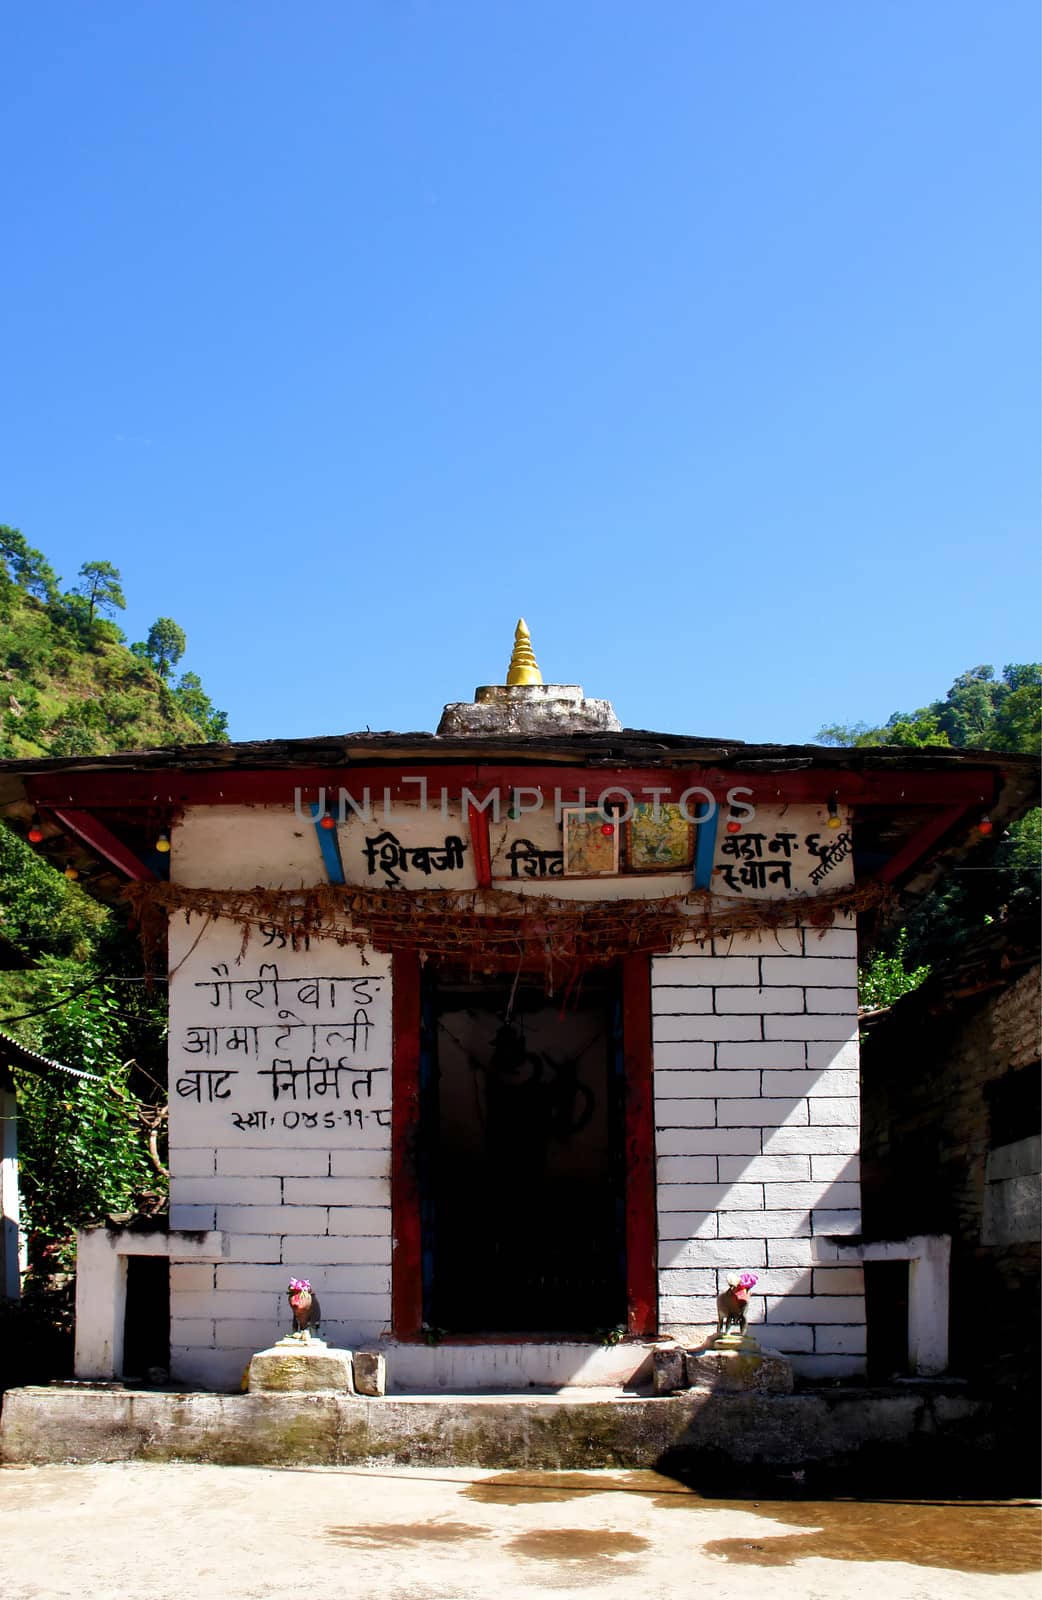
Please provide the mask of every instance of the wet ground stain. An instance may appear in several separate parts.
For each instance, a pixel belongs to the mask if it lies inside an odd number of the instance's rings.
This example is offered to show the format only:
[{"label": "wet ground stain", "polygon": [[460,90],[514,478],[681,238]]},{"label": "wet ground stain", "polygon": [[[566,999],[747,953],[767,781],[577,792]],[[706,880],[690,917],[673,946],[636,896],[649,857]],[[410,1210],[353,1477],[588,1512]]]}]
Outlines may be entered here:
[{"label": "wet ground stain", "polygon": [[650,1547],[652,1541],[633,1534],[600,1529],[561,1529],[536,1530],[517,1536],[509,1541],[508,1548],[517,1554],[543,1560],[558,1562],[606,1563],[621,1555],[634,1554]]},{"label": "wet ground stain", "polygon": [[611,1473],[508,1471],[471,1484],[463,1491],[465,1498],[484,1504],[517,1506],[568,1501],[596,1493],[617,1492],[659,1495],[666,1494],[697,1499],[693,1491],[665,1475],[649,1470],[633,1470]]},{"label": "wet ground stain", "polygon": [[[811,1557],[861,1562],[888,1561],[987,1575],[1027,1574],[1042,1569],[1042,1519],[1037,1508],[968,1502],[807,1502],[731,1502],[734,1507],[808,1530],[798,1534],[766,1535],[760,1540],[736,1538],[708,1541],[704,1553],[747,1564],[778,1567]],[[701,1502],[707,1507],[721,1502]]]},{"label": "wet ground stain", "polygon": [[705,1553],[730,1561],[767,1566],[787,1565],[809,1557],[854,1561],[887,1561],[987,1575],[1025,1574],[1042,1570],[1042,1517],[1036,1505],[982,1501],[942,1500],[709,1498],[663,1474],[645,1469],[613,1473],[511,1471],[471,1484],[462,1493],[478,1503],[517,1506],[573,1500],[599,1493],[645,1494],[655,1507],[692,1513],[725,1510],[743,1511],[805,1530],[791,1534],[765,1534],[760,1539],[734,1538],[706,1542]]},{"label": "wet ground stain", "polygon": [[327,1527],[325,1537],[331,1542],[353,1548],[389,1548],[405,1545],[434,1544],[448,1544],[490,1537],[491,1530],[481,1526],[461,1523],[433,1521],[429,1522],[376,1524],[345,1527]]}]

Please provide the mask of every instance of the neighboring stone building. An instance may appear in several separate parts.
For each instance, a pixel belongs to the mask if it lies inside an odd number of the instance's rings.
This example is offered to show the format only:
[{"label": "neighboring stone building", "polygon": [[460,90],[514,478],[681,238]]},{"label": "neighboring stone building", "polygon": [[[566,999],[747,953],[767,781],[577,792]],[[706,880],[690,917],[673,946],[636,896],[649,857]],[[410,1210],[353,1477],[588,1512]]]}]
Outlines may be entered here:
[{"label": "neighboring stone building", "polygon": [[[1016,1391],[1018,1408],[1028,1412],[1038,1395],[1040,1360],[1040,1169],[1039,962],[1036,926],[994,924],[965,952],[892,1007],[866,1019],[863,1049],[863,1173],[865,1234],[873,1240],[903,1238],[910,1234],[949,1235],[952,1241],[950,1291],[950,1348],[952,1370]],[[886,1316],[887,1303],[900,1305],[901,1269],[885,1264],[882,1271],[869,1267],[869,1303],[880,1297],[869,1348],[872,1365],[882,1377],[904,1365],[900,1326]]]},{"label": "neighboring stone building", "polygon": [[729,1269],[755,1271],[752,1323],[809,1378],[862,1372],[866,1343],[860,1236],[856,918],[898,886],[927,883],[943,851],[966,851],[985,811],[998,823],[1031,803],[1031,763],[978,752],[764,746],[619,730],[610,706],[571,686],[544,686],[520,631],[508,683],[447,709],[438,734],[369,735],[0,765],[0,800],[27,822],[35,810],[63,855],[80,848],[88,887],[114,897],[124,885],[170,976],[170,1109],[171,1365],[177,1379],[233,1388],[251,1354],[287,1326],[284,1291],[291,1275],[314,1281],[331,1341],[385,1345],[393,1387],[621,1382],[639,1370],[656,1336],[699,1338],[715,1325],[715,1298]]}]

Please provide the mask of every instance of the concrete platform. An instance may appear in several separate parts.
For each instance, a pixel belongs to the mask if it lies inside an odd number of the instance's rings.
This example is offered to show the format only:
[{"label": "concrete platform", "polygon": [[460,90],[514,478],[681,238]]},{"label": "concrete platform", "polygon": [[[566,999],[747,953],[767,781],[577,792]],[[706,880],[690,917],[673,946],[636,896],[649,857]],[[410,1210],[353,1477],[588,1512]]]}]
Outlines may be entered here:
[{"label": "concrete platform", "polygon": [[56,1385],[12,1390],[5,1396],[0,1427],[0,1457],[7,1464],[132,1461],[285,1466],[403,1465],[541,1469],[653,1466],[698,1477],[711,1470],[720,1481],[747,1472],[805,1472],[809,1467],[889,1461],[909,1466],[983,1459],[995,1452],[994,1421],[988,1402],[944,1385],[890,1390],[848,1389],[780,1395],[695,1393],[650,1397],[609,1391],[368,1398],[350,1395],[215,1394]]}]

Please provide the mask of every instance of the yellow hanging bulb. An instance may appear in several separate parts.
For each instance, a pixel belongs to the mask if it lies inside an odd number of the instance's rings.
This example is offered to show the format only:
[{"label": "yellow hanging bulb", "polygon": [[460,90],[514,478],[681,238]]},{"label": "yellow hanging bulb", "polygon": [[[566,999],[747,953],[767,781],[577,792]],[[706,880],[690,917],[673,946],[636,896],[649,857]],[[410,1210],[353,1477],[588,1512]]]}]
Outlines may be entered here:
[{"label": "yellow hanging bulb", "polygon": [[543,679],[534,654],[527,624],[522,617],[517,623],[514,644],[506,681],[507,686],[519,686],[542,685]]},{"label": "yellow hanging bulb", "polygon": [[168,853],[171,849],[171,844],[168,832],[162,831],[157,838],[155,847],[158,853]]}]

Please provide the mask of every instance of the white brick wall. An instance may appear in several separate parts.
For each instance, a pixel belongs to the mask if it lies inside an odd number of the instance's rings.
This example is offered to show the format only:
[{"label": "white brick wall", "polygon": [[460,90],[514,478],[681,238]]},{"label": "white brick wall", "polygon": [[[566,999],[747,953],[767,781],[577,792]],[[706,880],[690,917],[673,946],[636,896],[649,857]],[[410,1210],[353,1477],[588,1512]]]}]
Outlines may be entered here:
[{"label": "white brick wall", "polygon": [[860,1269],[839,1266],[835,1242],[860,1230],[858,1053],[856,1031],[856,932],[841,925],[827,930],[792,928],[713,941],[713,952],[656,958],[652,968],[654,1078],[658,1191],[660,1330],[699,1338],[715,1326],[715,1299],[729,1270],[749,1269],[759,1274],[749,1318],[765,1344],[791,1355],[796,1370],[825,1377],[863,1370],[865,1344],[863,1282]]},{"label": "white brick wall", "polygon": [[[291,1328],[286,1288],[294,1275],[311,1278],[322,1304],[322,1333],[336,1344],[371,1343],[387,1331],[390,1319],[390,979],[387,960],[369,951],[364,965],[357,950],[318,945],[313,952],[261,951],[254,942],[238,964],[240,933],[219,923],[193,945],[200,927],[174,924],[171,931],[171,1226],[218,1228],[229,1235],[229,1255],[215,1266],[171,1265],[171,1363],[175,1377],[218,1387],[236,1387],[249,1357]],[[306,1075],[307,1064],[322,1059],[348,1066],[320,1090]],[[280,1086],[269,1072],[275,1060],[304,1074]],[[280,990],[276,1008],[269,970],[262,986],[261,962],[277,965]],[[314,1005],[304,980],[317,974],[327,981]],[[224,1082],[204,1076],[198,1098],[191,1074],[230,1071]],[[367,978],[361,1006],[351,984]],[[370,1028],[350,1033],[359,1011]],[[365,1073],[374,1070],[367,1094]]]}]

